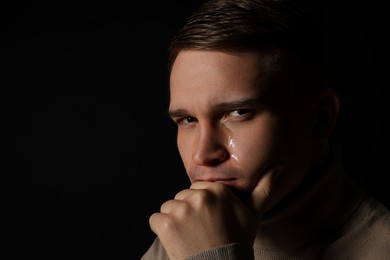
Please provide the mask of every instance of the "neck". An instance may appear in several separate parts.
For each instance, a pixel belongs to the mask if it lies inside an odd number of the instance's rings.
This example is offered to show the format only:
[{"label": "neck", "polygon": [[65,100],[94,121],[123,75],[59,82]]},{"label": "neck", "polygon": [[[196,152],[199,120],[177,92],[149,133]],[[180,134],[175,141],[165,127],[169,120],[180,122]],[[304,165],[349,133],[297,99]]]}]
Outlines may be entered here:
[{"label": "neck", "polygon": [[313,241],[317,241],[331,230],[337,228],[354,210],[361,198],[361,193],[345,179],[340,161],[340,150],[337,145],[331,143],[319,146],[313,166],[312,170],[304,181],[276,206],[264,214],[259,226],[257,237],[256,247],[269,250],[277,250],[281,248],[297,248],[309,244]]},{"label": "neck", "polygon": [[324,142],[313,144],[313,152],[312,163],[311,168],[314,169],[320,167],[324,164],[329,160],[330,152],[330,144],[327,140],[326,143],[324,140]]}]

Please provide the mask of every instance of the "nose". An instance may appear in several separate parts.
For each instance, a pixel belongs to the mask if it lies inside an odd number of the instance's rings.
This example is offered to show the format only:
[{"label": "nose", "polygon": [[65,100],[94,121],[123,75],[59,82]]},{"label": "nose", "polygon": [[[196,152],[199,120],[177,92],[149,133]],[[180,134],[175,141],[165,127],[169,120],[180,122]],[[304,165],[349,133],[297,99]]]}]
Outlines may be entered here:
[{"label": "nose", "polygon": [[196,138],[194,146],[193,157],[193,162],[200,166],[215,166],[225,161],[229,158],[229,152],[227,148],[227,142],[223,130],[217,127],[213,126],[200,126],[198,129]]}]

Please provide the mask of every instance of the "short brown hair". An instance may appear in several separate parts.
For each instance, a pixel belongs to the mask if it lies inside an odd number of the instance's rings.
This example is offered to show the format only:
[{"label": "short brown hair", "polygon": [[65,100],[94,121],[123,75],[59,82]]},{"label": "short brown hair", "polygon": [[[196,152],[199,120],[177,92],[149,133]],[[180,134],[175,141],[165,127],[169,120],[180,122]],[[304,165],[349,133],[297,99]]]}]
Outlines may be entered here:
[{"label": "short brown hair", "polygon": [[[168,58],[168,65],[170,70],[180,50],[192,49],[205,50],[215,50],[233,53],[246,52],[261,52],[272,61],[279,61],[279,57],[282,53],[294,55],[310,69],[321,63],[322,50],[321,25],[312,12],[304,3],[297,0],[211,0],[203,3],[187,22],[175,35],[170,44]],[[266,65],[275,67],[279,62],[273,62]]]}]

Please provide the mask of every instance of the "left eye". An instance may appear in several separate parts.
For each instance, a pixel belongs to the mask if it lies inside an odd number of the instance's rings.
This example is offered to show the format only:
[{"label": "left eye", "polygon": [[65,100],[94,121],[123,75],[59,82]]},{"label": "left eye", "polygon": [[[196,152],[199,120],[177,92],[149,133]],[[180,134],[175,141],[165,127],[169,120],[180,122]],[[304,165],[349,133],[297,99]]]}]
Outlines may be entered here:
[{"label": "left eye", "polygon": [[236,117],[241,116],[242,116],[249,113],[251,111],[247,109],[236,109],[238,110],[234,110],[230,112],[229,111],[229,115]]}]

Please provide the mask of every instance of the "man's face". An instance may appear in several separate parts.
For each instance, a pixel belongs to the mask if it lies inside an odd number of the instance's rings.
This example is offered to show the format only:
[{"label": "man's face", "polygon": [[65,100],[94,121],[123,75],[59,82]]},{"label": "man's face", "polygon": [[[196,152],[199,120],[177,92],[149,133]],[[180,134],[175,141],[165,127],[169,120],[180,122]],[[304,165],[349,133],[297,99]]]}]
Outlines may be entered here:
[{"label": "man's face", "polygon": [[173,66],[170,78],[170,102],[169,111],[172,118],[178,125],[177,145],[185,168],[191,182],[200,181],[217,181],[225,184],[232,188],[244,191],[251,192],[266,170],[277,165],[282,165],[284,169],[283,175],[284,183],[281,193],[285,193],[299,181],[303,173],[308,169],[310,162],[311,137],[309,120],[301,112],[305,110],[296,108],[287,80],[284,87],[279,84],[274,90],[269,88],[265,91],[266,79],[260,68],[261,56],[254,53],[247,53],[234,55],[215,51],[186,50],[180,52]]}]

